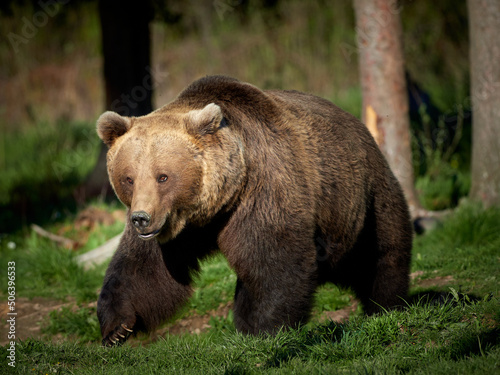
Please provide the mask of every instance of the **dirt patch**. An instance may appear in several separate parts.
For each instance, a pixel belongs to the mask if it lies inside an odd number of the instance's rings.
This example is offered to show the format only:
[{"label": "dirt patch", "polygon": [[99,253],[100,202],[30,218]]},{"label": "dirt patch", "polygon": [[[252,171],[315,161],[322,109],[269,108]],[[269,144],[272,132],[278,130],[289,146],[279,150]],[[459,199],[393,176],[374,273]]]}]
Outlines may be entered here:
[{"label": "dirt patch", "polygon": [[[424,288],[435,287],[435,286],[439,287],[447,285],[452,282],[455,281],[454,277],[450,275],[446,276],[437,276],[432,278],[420,279],[426,273],[422,271],[417,271],[410,274],[410,278],[414,284],[416,286]],[[433,271],[436,272],[438,271]]]},{"label": "dirt patch", "polygon": [[218,309],[210,311],[206,314],[189,316],[178,320],[158,332],[162,337],[166,334],[178,335],[186,333],[195,334],[199,334],[211,328],[210,322],[211,318],[227,318],[230,310],[233,308],[233,302],[231,301],[218,307]]},{"label": "dirt patch", "polygon": [[[15,332],[16,339],[25,340],[29,338],[36,338],[38,339],[42,337],[41,330],[41,324],[48,315],[53,311],[61,308],[65,306],[75,305],[74,301],[68,302],[62,302],[59,300],[54,300],[38,297],[32,299],[22,298],[16,298],[16,301]],[[4,346],[9,342],[8,338],[8,334],[10,326],[6,319],[9,306],[4,302],[0,308],[0,312],[2,319],[0,325],[0,346]]]},{"label": "dirt patch", "polygon": [[339,310],[333,311],[326,311],[322,312],[319,318],[319,322],[332,321],[338,323],[343,323],[347,321],[353,313],[357,310],[359,303],[357,299],[352,298],[350,304]]},{"label": "dirt patch", "polygon": [[413,280],[411,281],[418,279],[426,273],[423,271],[416,271],[410,274],[410,280]]},{"label": "dirt patch", "polygon": [[213,310],[203,315],[193,315],[178,319],[170,324],[158,329],[146,338],[142,337],[129,339],[131,345],[144,344],[148,344],[166,336],[171,335],[194,334],[200,334],[212,328],[209,321],[213,318],[227,318],[230,310],[233,308],[233,302],[231,301],[221,305],[215,310]]},{"label": "dirt patch", "polygon": [[417,285],[424,288],[432,287],[436,286],[441,287],[439,286],[444,286],[456,280],[452,277],[454,276],[448,275],[450,276],[440,276],[428,279],[420,280],[418,281]]}]

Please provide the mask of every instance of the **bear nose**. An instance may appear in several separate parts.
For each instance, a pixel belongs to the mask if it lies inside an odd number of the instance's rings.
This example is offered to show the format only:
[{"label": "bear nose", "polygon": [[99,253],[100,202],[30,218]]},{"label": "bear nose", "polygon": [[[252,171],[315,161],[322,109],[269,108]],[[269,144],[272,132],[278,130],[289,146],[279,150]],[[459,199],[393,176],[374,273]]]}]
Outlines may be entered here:
[{"label": "bear nose", "polygon": [[150,215],[144,211],[135,211],[137,212],[133,212],[131,216],[131,220],[133,224],[137,229],[142,230],[150,225]]}]

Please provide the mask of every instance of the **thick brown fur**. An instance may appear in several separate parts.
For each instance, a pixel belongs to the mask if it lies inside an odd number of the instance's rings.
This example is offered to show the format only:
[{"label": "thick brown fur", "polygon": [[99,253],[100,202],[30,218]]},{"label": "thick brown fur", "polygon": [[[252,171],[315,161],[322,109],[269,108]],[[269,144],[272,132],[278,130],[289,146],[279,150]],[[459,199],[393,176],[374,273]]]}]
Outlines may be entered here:
[{"label": "thick brown fur", "polygon": [[234,315],[236,328],[245,333],[275,332],[281,327],[293,327],[308,320],[314,292],[320,283],[331,282],[352,288],[362,302],[367,314],[401,305],[407,294],[412,232],[407,205],[400,186],[366,127],[357,119],[324,99],[294,91],[263,91],[249,84],[224,76],[213,76],[198,80],[185,89],[173,102],[146,116],[126,119],[108,111],[98,120],[98,134],[108,146],[108,173],[117,195],[129,209],[129,220],[119,247],[107,271],[98,305],[98,312],[104,344],[123,342],[131,331],[150,331],[174,314],[190,296],[191,273],[198,270],[198,261],[218,249],[225,255],[238,277],[235,295]]}]

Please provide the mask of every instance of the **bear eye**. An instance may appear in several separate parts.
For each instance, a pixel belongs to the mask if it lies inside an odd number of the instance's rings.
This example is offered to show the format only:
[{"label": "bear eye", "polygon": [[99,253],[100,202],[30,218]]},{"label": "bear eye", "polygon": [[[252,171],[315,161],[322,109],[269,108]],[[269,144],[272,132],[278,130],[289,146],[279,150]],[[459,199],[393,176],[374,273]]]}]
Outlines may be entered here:
[{"label": "bear eye", "polygon": [[168,178],[168,176],[166,175],[161,175],[159,176],[157,181],[160,183],[166,182]]},{"label": "bear eye", "polygon": [[134,182],[132,178],[128,177],[127,176],[126,181],[131,185],[133,185],[133,181]]}]

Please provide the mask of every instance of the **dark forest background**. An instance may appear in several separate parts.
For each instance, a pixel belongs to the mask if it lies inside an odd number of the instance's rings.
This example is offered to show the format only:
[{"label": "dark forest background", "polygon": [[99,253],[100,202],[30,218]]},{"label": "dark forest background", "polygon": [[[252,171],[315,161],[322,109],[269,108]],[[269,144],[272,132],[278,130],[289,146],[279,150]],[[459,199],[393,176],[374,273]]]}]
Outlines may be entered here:
[{"label": "dark forest background", "polygon": [[[359,79],[357,35],[353,5],[349,0],[329,1],[266,1],[262,0],[170,1],[136,2],[126,14],[120,6],[103,11],[98,2],[81,0],[64,2],[46,1],[5,2],[1,10],[0,35],[4,38],[0,47],[0,166],[3,177],[0,181],[0,215],[3,230],[13,229],[35,220],[53,219],[71,213],[79,203],[97,195],[81,192],[98,159],[100,144],[94,130],[95,119],[107,108],[118,110],[131,103],[140,106],[148,101],[143,94],[152,95],[152,107],[157,108],[169,102],[191,81],[208,74],[226,74],[254,84],[264,89],[273,88],[294,89],[313,93],[328,99],[357,116],[361,116],[362,93]],[[466,1],[402,1],[398,9],[403,27],[403,40],[413,138],[413,155],[417,189],[422,205],[428,209],[441,209],[455,206],[470,187],[470,99],[468,19]],[[126,58],[128,63],[144,53],[144,45],[132,40],[144,23],[144,17],[150,17],[150,62],[143,70],[141,83],[110,94],[104,79],[105,68],[103,50],[111,49],[110,56],[118,60],[107,68],[119,70],[119,60]],[[106,17],[114,32],[104,47],[100,17]],[[129,40],[132,47],[122,47]]]}]

